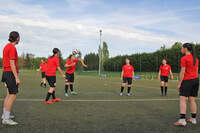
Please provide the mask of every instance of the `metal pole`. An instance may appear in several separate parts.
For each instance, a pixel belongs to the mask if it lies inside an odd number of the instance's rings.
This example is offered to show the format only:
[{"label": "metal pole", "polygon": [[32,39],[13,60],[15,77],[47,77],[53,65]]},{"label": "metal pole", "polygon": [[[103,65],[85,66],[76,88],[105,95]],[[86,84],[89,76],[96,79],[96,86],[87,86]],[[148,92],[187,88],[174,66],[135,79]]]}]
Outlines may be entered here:
[{"label": "metal pole", "polygon": [[101,74],[101,60],[102,56],[101,43],[102,30],[98,31],[100,32],[100,38],[99,51],[99,77]]}]

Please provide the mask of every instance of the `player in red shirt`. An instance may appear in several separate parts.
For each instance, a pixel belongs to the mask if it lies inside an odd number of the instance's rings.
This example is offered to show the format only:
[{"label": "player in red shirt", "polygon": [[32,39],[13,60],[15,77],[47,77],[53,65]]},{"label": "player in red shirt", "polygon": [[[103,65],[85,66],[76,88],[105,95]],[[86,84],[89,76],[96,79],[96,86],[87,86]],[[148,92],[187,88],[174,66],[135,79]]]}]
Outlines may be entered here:
[{"label": "player in red shirt", "polygon": [[[50,88],[47,94],[46,99],[44,103],[45,104],[52,104],[54,102],[58,102],[62,99],[56,98],[55,94],[56,80],[56,70],[58,70],[64,79],[65,77],[65,76],[62,71],[60,67],[59,61],[59,57],[58,59],[60,52],[61,51],[57,48],[54,48],[53,51],[53,55],[49,57],[47,62],[46,73],[45,72],[47,80],[50,86]],[[49,99],[51,95],[53,99],[52,98],[52,103]]]},{"label": "player in red shirt", "polygon": [[[182,53],[186,55],[181,58],[181,69],[179,82],[178,87],[178,89],[180,97],[180,118],[176,123],[175,121],[174,125],[181,126],[186,126],[187,122],[194,124],[197,124],[196,117],[197,111],[197,107],[195,99],[198,95],[199,85],[199,78],[198,74],[199,66],[199,61],[196,57],[195,49],[195,45],[189,43],[185,43],[182,47]],[[187,100],[189,100],[191,116],[186,123],[186,117],[185,117],[187,110]]]},{"label": "player in red shirt", "polygon": [[160,67],[159,71],[158,78],[161,82],[161,93],[163,97],[163,89],[165,84],[165,97],[167,94],[167,88],[168,82],[169,72],[171,76],[172,81],[173,79],[173,74],[171,68],[171,66],[167,64],[167,63],[166,59],[163,59],[162,64]]},{"label": "player in red shirt", "polygon": [[47,64],[45,61],[45,59],[41,59],[41,61],[40,68],[36,71],[41,71],[41,76],[42,78],[40,86],[43,87],[47,88],[46,87],[46,81],[45,77],[47,77],[45,75]]},{"label": "player in red shirt", "polygon": [[123,66],[122,70],[121,79],[123,82],[121,88],[120,96],[124,95],[123,94],[123,91],[126,85],[127,82],[128,84],[127,96],[128,96],[132,95],[130,94],[132,82],[133,79],[135,82],[135,75],[133,66],[130,64],[130,59],[126,58],[126,65]]},{"label": "player in red shirt", "polygon": [[17,65],[18,57],[17,51],[15,45],[17,45],[19,43],[20,39],[19,33],[15,31],[11,32],[8,39],[10,43],[9,43],[4,47],[3,52],[3,69],[2,82],[5,83],[5,84],[7,88],[7,95],[4,101],[3,109],[2,122],[3,124],[10,125],[16,125],[19,124],[11,119],[15,117],[13,116],[11,116],[10,113],[12,109],[14,103],[16,99],[16,94],[18,93],[18,89],[20,82],[18,74],[18,69]]},{"label": "player in red shirt", "polygon": [[67,63],[66,61],[65,67],[67,68],[66,71],[66,77],[65,92],[65,96],[68,96],[68,86],[70,86],[71,93],[72,95],[76,95],[78,93],[73,90],[74,77],[74,73],[76,68],[76,63],[80,61],[83,67],[87,67],[87,65],[85,65],[82,59],[78,59],[74,57],[76,56],[73,55],[70,55],[68,58]]}]

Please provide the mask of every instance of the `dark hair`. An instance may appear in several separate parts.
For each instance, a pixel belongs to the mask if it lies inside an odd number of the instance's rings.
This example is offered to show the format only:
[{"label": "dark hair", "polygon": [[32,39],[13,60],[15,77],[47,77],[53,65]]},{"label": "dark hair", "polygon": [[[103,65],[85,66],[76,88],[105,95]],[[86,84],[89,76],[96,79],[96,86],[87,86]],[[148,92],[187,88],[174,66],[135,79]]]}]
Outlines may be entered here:
[{"label": "dark hair", "polygon": [[128,58],[130,65],[131,63],[131,62],[130,58],[126,57],[126,61]]},{"label": "dark hair", "polygon": [[67,59],[69,59],[67,60],[71,59],[72,55],[73,56],[75,55],[70,54]]},{"label": "dark hair", "polygon": [[18,37],[19,39],[19,33],[15,31],[11,31],[13,32],[10,32],[8,41],[10,42],[14,42],[17,41]]},{"label": "dark hair", "polygon": [[183,48],[187,48],[188,51],[190,51],[193,57],[193,64],[195,67],[196,63],[196,54],[195,45],[190,43],[185,43],[184,45],[183,43]]},{"label": "dark hair", "polygon": [[51,58],[54,56],[56,56],[54,55],[60,52],[61,51],[57,48],[54,48],[53,51],[53,56],[52,54]]}]

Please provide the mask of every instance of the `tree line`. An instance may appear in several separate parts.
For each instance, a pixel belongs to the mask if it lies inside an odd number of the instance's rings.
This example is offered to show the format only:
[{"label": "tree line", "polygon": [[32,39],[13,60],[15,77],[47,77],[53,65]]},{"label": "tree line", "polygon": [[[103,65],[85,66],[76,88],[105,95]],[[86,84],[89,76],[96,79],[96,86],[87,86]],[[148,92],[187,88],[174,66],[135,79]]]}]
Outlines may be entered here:
[{"label": "tree line", "polygon": [[[134,67],[136,72],[156,72],[158,71],[163,59],[166,59],[169,65],[171,65],[173,73],[174,72],[179,72],[180,70],[180,60],[182,56],[181,51],[182,43],[178,42],[174,43],[171,48],[166,48],[164,44],[160,49],[154,52],[150,53],[138,53],[130,55],[117,56],[115,57],[109,58],[109,54],[107,42],[103,42],[103,48],[99,47],[98,54],[96,53],[90,53],[86,54],[83,58],[84,62],[88,65],[88,68],[83,68],[80,63],[78,63],[76,69],[79,71],[97,71],[99,68],[99,54],[100,56],[102,61],[101,62],[101,67],[102,71],[107,71],[118,72],[122,70],[122,66],[125,64],[125,60],[128,56],[129,59],[130,57],[131,63]],[[35,57],[34,54],[28,53],[23,53],[19,58],[18,63],[19,69],[35,69],[39,68],[41,61],[42,58],[46,60],[48,59],[44,57]],[[62,69],[65,69],[64,66],[67,60],[67,58],[63,58],[61,53],[59,59],[60,57],[60,64]],[[200,53],[200,44],[195,44],[196,46],[197,57],[200,58],[200,55],[197,53]],[[0,67],[2,67],[2,58],[0,58]]]},{"label": "tree line", "polygon": [[[181,53],[182,44],[181,42],[177,42],[170,48],[166,48],[165,45],[160,48],[161,49],[151,53],[138,53],[130,55],[126,55],[113,57],[104,62],[104,70],[107,71],[121,71],[122,67],[125,63],[125,58],[127,58],[128,57],[131,61],[131,63],[134,67],[136,72],[156,72],[158,71],[163,59],[166,59],[168,64],[171,65],[173,73],[174,72],[179,72],[180,70],[180,60],[183,55]],[[197,53],[200,53],[200,44],[195,44],[196,46],[197,57],[200,58],[200,55]]]}]

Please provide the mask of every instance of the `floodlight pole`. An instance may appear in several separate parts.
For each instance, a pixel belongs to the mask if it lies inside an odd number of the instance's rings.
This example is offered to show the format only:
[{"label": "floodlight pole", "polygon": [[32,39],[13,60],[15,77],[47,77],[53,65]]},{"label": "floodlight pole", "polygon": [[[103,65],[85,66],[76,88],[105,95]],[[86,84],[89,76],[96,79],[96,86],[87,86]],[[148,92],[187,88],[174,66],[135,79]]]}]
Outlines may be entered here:
[{"label": "floodlight pole", "polygon": [[99,51],[99,77],[101,74],[101,63],[102,57],[101,44],[102,30],[98,31],[100,32],[100,38]]}]

